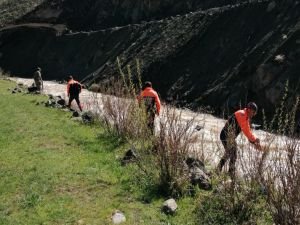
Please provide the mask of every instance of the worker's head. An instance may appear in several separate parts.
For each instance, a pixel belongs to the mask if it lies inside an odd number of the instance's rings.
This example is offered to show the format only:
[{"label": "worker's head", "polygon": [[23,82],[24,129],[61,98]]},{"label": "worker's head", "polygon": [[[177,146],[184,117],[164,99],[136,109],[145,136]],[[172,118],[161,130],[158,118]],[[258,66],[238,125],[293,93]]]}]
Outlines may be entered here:
[{"label": "worker's head", "polygon": [[67,77],[67,81],[69,81],[73,79],[73,77],[71,75]]},{"label": "worker's head", "polygon": [[152,83],[150,81],[146,81],[144,84],[144,88],[151,87],[152,87]]},{"label": "worker's head", "polygon": [[250,101],[247,105],[247,108],[246,106],[248,113],[249,117],[251,118],[257,114],[258,108],[256,104],[257,103],[251,102]]},{"label": "worker's head", "polygon": [[36,71],[41,71],[41,68],[40,67],[36,67]]}]

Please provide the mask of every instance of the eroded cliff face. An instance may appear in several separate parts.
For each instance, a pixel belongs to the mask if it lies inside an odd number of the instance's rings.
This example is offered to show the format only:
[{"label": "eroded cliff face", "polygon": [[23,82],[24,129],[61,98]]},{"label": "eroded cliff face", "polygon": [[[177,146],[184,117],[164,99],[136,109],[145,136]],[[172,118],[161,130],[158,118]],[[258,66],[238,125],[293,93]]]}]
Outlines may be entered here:
[{"label": "eroded cliff face", "polygon": [[83,31],[104,29],[113,27],[126,25],[161,19],[172,16],[181,15],[189,12],[193,12],[201,9],[204,10],[212,7],[216,7],[244,2],[246,0],[83,0],[47,0],[33,11],[18,20],[22,23],[27,22],[41,22],[64,23],[72,30]]},{"label": "eroded cliff face", "polygon": [[[45,79],[62,79],[67,75],[72,74],[82,80],[88,85],[97,82],[102,83],[119,74],[115,59],[119,56],[123,67],[130,64],[134,72],[135,59],[140,59],[141,63],[143,80],[151,80],[163,99],[184,106],[195,108],[203,105],[212,107],[220,115],[224,109],[231,109],[253,99],[268,112],[272,112],[274,106],[279,103],[286,80],[290,83],[290,91],[292,95],[299,94],[300,44],[300,4],[296,1],[284,1],[269,1],[251,2],[214,8],[203,11],[200,10],[185,14],[137,24],[132,24],[89,32],[72,32],[67,28],[49,25],[37,26],[32,24],[2,29],[0,33],[0,67],[17,75],[26,75],[30,78],[33,68],[37,65],[42,66]],[[78,6],[84,3],[73,1],[78,8],[85,9]],[[66,4],[68,0],[60,2]],[[111,3],[117,4],[118,0]]]}]

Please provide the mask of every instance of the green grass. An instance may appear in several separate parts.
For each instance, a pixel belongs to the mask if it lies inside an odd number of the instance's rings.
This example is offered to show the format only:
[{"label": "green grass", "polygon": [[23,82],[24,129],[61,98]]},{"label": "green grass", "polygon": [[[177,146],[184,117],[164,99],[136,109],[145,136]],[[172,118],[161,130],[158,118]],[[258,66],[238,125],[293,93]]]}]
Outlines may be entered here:
[{"label": "green grass", "polygon": [[144,203],[140,200],[143,194],[134,181],[134,166],[121,167],[119,159],[127,148],[126,144],[122,144],[115,138],[107,136],[100,126],[86,126],[70,120],[71,114],[55,109],[50,109],[36,103],[47,99],[44,96],[17,94],[12,94],[7,89],[16,85],[12,82],[0,80],[0,196],[0,224],[10,225],[26,224],[30,225],[39,224],[78,224],[78,221],[83,221],[83,224],[111,224],[111,214],[117,209],[125,212],[128,224],[194,224],[193,211],[196,205],[195,200],[191,198],[184,198],[178,201],[179,209],[175,216],[167,216],[161,213],[160,208],[165,199],[159,196],[152,199],[150,203]]}]

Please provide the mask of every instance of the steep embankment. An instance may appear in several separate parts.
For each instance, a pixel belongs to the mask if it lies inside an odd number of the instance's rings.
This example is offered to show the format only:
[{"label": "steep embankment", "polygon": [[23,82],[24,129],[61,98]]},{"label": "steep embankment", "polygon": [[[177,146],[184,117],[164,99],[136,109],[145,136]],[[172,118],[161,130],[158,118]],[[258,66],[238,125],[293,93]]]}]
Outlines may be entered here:
[{"label": "steep embankment", "polygon": [[76,0],[46,0],[43,4],[39,5],[36,9],[19,19],[17,23],[32,22],[62,23],[67,25],[70,29],[79,31],[83,30],[87,31],[92,30],[104,29],[112,27],[128,25],[129,24],[140,23],[143,21],[150,21],[195,11],[201,9],[207,9],[213,7],[217,7],[231,4],[235,4],[239,2],[245,2],[245,0],[156,0],[154,1],[146,0]]},{"label": "steep embankment", "polygon": [[[296,2],[287,0],[285,1],[273,1],[253,2],[211,9],[204,12],[200,11],[166,19],[90,32],[80,32],[74,33],[53,27],[46,28],[20,27],[2,30],[0,39],[1,43],[0,48],[1,55],[0,64],[3,69],[8,70],[17,75],[26,74],[31,77],[32,68],[39,64],[44,70],[44,76],[48,79],[61,79],[69,74],[73,74],[80,79],[84,78],[85,84],[106,80],[117,74],[116,57],[120,56],[123,67],[127,64],[134,65],[136,57],[142,61],[143,80],[151,80],[159,91],[164,99],[193,107],[203,104],[211,106],[218,111],[226,106],[233,107],[247,100],[254,100],[269,110],[278,102],[286,80],[290,79],[293,93],[298,93],[299,80],[297,73],[300,64],[299,60],[300,48],[299,44],[300,34],[299,22],[300,14],[300,5]],[[283,55],[283,60],[275,60],[276,55]]]},{"label": "steep embankment", "polygon": [[17,19],[22,17],[35,10],[35,8],[43,2],[43,0],[1,0],[0,3],[0,27],[6,26],[8,24],[14,23]]}]

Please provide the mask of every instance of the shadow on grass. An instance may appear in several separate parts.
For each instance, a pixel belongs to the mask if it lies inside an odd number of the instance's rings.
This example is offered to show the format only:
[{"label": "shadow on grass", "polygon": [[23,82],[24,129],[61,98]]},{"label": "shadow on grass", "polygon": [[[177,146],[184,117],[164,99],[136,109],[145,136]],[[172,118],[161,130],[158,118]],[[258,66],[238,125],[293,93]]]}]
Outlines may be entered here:
[{"label": "shadow on grass", "polygon": [[110,135],[111,134],[102,133],[98,133],[95,139],[89,140],[73,140],[77,143],[75,144],[82,146],[85,151],[90,151],[98,153],[101,152],[112,152],[116,150],[126,142],[122,139],[118,137]]}]

